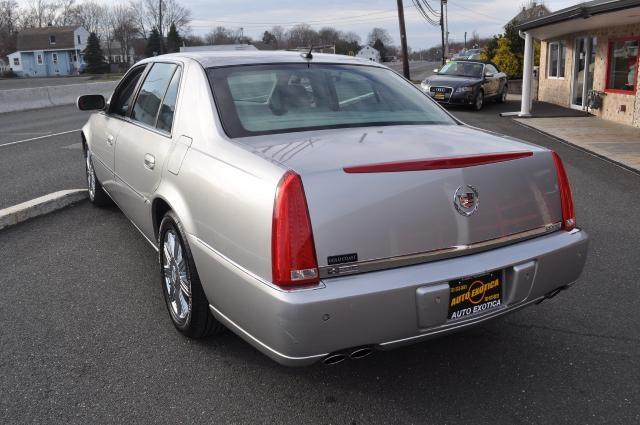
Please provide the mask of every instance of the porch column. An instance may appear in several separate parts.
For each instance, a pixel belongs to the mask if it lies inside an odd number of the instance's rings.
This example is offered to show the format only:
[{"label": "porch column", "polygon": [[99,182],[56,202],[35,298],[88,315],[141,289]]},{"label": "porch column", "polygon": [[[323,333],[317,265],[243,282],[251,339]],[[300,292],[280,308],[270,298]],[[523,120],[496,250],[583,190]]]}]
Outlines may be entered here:
[{"label": "porch column", "polygon": [[531,98],[533,72],[534,56],[533,36],[528,32],[525,35],[525,48],[524,52],[523,75],[522,89],[521,110],[518,116],[530,116],[531,114],[532,96]]}]

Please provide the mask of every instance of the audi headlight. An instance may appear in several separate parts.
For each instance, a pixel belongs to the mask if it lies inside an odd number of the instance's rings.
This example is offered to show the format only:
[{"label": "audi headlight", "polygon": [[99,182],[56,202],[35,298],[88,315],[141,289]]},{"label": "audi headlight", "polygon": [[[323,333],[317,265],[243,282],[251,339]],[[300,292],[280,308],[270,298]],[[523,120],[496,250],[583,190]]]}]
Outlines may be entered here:
[{"label": "audi headlight", "polygon": [[459,93],[465,92],[469,92],[473,91],[473,87],[472,87],[466,86],[468,87],[460,87],[456,89],[456,92]]},{"label": "audi headlight", "polygon": [[430,84],[426,82],[422,82],[421,85],[422,90],[429,93],[431,86]]}]

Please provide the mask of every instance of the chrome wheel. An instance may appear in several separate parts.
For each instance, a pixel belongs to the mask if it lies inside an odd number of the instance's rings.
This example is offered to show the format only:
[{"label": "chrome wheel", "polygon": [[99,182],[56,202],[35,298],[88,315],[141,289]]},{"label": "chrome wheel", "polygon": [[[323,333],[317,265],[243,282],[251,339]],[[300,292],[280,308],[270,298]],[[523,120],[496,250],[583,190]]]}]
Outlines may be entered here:
[{"label": "chrome wheel", "polygon": [[86,174],[87,178],[88,192],[89,196],[92,201],[95,199],[96,187],[96,183],[95,172],[93,167],[89,151],[86,151]]},{"label": "chrome wheel", "polygon": [[481,110],[483,106],[484,97],[482,91],[479,91],[476,97],[475,102],[475,109],[477,110]]},{"label": "chrome wheel", "polygon": [[186,259],[184,253],[184,249],[176,233],[173,229],[169,229],[164,234],[162,245],[162,268],[165,287],[169,309],[173,318],[178,324],[182,324],[186,322],[191,312],[192,307],[191,288],[191,283],[188,275]]}]

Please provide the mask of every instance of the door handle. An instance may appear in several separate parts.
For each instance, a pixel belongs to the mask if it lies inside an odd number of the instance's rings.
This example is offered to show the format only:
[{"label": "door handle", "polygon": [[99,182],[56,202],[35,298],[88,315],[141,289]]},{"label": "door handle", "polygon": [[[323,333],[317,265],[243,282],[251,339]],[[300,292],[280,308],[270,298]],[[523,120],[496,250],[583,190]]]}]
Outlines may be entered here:
[{"label": "door handle", "polygon": [[107,134],[106,141],[108,145],[112,146],[114,141],[114,136]]},{"label": "door handle", "polygon": [[152,170],[155,168],[155,158],[153,155],[149,154],[145,154],[144,160],[144,164],[147,169]]}]

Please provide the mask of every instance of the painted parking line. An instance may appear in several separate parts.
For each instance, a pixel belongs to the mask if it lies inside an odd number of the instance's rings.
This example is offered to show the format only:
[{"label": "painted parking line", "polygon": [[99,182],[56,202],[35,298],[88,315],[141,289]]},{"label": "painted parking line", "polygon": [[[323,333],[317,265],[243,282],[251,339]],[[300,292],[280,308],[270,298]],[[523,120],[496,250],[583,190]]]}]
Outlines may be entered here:
[{"label": "painted parking line", "polygon": [[13,145],[19,144],[27,142],[39,140],[51,137],[77,132],[78,132],[82,129],[75,129],[73,130],[72,130],[56,133],[26,139],[0,144],[0,147],[8,146]]}]

